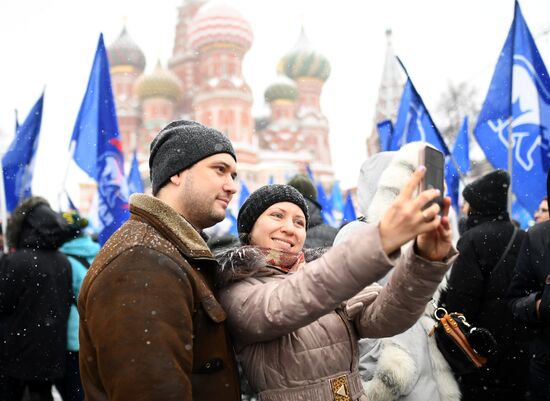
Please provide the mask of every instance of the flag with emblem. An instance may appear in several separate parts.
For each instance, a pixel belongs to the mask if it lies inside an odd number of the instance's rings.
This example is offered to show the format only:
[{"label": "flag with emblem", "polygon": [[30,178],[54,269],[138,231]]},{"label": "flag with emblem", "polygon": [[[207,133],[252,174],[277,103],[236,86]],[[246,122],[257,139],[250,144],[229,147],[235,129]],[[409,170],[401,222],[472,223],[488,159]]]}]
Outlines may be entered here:
[{"label": "flag with emblem", "polygon": [[545,182],[548,168],[550,135],[548,131],[550,124],[550,77],[516,0],[514,18],[503,48],[499,56],[491,82],[474,130],[474,135],[487,158],[494,168],[506,169],[512,174],[512,190],[520,204],[533,215],[546,191]]},{"label": "flag with emblem", "polygon": [[108,60],[102,33],[99,40],[87,88],[76,121],[71,140],[71,145],[74,160],[79,167],[97,182],[98,192],[99,242],[103,245],[112,234],[129,217],[128,206],[128,192],[124,169],[122,148],[113,98]]}]

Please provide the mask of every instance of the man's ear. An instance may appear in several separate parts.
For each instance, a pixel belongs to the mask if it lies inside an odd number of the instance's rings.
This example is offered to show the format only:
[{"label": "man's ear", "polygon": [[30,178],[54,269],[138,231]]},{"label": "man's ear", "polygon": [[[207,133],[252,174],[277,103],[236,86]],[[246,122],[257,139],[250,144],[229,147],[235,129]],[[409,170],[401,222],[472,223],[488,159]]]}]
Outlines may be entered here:
[{"label": "man's ear", "polygon": [[179,172],[179,173],[170,177],[170,182],[175,185],[179,186],[182,181],[182,178],[183,172]]}]

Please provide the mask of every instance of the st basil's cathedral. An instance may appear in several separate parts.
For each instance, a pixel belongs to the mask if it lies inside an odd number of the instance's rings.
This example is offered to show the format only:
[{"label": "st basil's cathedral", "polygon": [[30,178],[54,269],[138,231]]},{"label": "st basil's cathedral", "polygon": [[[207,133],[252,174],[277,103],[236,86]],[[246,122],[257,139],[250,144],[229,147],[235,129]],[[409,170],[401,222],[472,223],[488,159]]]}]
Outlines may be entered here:
[{"label": "st basil's cathedral", "polygon": [[334,179],[329,142],[329,124],[320,107],[320,99],[323,87],[330,74],[330,62],[312,47],[303,29],[295,45],[278,63],[276,80],[265,90],[265,98],[271,112],[269,117],[255,118],[252,114],[253,96],[242,70],[243,59],[253,43],[253,32],[250,25],[235,9],[221,3],[209,4],[207,0],[184,0],[178,11],[173,52],[165,67],[159,60],[151,73],[145,74],[146,58],[125,27],[117,38],[108,48],[112,83],[120,132],[126,161],[130,161],[135,150],[144,183],[148,184],[148,168],[149,146],[152,140],[163,127],[175,119],[191,119],[216,128],[227,135],[234,145],[239,165],[239,176],[253,189],[270,181],[282,183],[297,172],[305,172],[308,164],[317,179],[329,184]]}]

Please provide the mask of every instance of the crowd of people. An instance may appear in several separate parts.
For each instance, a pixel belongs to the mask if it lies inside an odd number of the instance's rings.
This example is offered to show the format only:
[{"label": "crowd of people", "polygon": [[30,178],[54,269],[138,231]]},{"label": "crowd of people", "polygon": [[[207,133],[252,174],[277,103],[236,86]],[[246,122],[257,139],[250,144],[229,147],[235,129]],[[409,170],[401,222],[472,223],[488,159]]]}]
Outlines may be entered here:
[{"label": "crowd of people", "polygon": [[[101,248],[85,231],[88,222],[75,211],[56,213],[44,198],[32,197],[22,202],[10,217],[5,237],[10,250],[0,261],[0,400],[51,400],[54,386],[64,401],[176,400],[349,401],[423,400],[436,401],[483,400],[550,400],[550,251],[550,221],[547,198],[543,199],[534,226],[525,232],[514,225],[507,212],[510,176],[498,169],[465,186],[462,223],[450,207],[450,199],[432,202],[442,195],[438,189],[417,190],[427,171],[417,160],[421,143],[411,143],[394,152],[383,152],[369,158],[361,168],[357,196],[361,217],[338,230],[323,224],[315,188],[307,176],[297,175],[287,183],[262,186],[251,194],[240,208],[237,220],[238,237],[208,238],[204,231],[225,218],[227,208],[237,190],[238,161],[231,142],[219,131],[195,122],[182,120],[169,123],[152,142],[149,162],[152,194],[134,194],[130,199],[130,217]],[[464,314],[470,325],[488,330],[496,341],[496,350],[483,366],[454,372],[433,334],[435,307]]]}]

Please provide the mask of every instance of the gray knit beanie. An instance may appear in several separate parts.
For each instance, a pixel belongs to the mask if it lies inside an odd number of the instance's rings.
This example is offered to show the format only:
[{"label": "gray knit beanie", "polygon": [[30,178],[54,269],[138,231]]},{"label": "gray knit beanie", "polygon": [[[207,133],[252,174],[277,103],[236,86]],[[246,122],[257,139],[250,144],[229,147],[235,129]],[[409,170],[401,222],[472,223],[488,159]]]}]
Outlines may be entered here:
[{"label": "gray knit beanie", "polygon": [[239,237],[243,243],[248,243],[248,237],[256,221],[261,214],[271,206],[280,202],[290,202],[296,205],[303,211],[306,221],[306,228],[308,223],[309,215],[307,205],[301,193],[296,189],[289,185],[274,184],[264,186],[255,191],[249,196],[240,209],[237,220]]},{"label": "gray knit beanie", "polygon": [[297,189],[304,197],[304,198],[309,200],[315,204],[322,210],[322,206],[318,203],[317,198],[318,195],[315,186],[310,178],[302,174],[297,174],[291,178],[287,183],[289,185]]},{"label": "gray knit beanie", "polygon": [[152,142],[150,148],[149,168],[153,194],[155,195],[164,184],[173,176],[212,155],[220,153],[228,153],[236,160],[235,152],[229,139],[220,132],[194,121],[179,120],[172,122],[162,129]]}]

